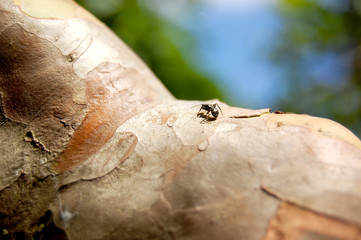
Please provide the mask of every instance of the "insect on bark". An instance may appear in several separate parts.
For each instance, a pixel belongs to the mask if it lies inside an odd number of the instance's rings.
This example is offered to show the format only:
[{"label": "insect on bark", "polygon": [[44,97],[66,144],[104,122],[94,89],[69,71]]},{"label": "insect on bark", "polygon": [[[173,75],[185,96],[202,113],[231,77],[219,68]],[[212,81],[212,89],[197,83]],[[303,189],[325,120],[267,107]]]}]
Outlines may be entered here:
[{"label": "insect on bark", "polygon": [[209,120],[215,120],[217,119],[219,115],[219,111],[223,114],[222,110],[221,109],[217,103],[213,104],[202,104],[202,105],[199,110],[197,114],[197,117],[201,116],[204,117],[204,112],[203,114],[202,110],[206,111],[205,118],[202,122]]}]

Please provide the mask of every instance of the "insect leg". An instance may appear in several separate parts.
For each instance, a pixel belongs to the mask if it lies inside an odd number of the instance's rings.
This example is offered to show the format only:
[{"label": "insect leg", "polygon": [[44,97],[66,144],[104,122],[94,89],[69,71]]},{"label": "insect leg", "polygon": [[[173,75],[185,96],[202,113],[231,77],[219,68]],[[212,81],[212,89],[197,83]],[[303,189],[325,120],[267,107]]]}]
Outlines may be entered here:
[{"label": "insect leg", "polygon": [[199,116],[201,111],[203,108],[203,106],[201,106],[197,114],[197,118]]},{"label": "insect leg", "polygon": [[213,105],[219,108],[218,109],[221,111],[222,115],[223,116],[224,116],[222,111],[218,104],[216,103]]}]

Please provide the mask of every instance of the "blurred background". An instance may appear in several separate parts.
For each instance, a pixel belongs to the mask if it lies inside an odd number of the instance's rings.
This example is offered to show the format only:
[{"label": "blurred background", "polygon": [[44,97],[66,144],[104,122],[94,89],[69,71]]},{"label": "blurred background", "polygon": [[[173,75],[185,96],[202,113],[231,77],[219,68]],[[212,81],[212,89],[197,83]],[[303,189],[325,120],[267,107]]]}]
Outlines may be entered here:
[{"label": "blurred background", "polygon": [[330,118],[344,125],[361,138],[361,1],[357,0],[171,0],[78,0],[78,2],[111,28],[139,55],[173,94],[180,99],[203,100],[217,98],[231,105],[246,108],[270,108],[281,111],[310,114],[316,116]]}]

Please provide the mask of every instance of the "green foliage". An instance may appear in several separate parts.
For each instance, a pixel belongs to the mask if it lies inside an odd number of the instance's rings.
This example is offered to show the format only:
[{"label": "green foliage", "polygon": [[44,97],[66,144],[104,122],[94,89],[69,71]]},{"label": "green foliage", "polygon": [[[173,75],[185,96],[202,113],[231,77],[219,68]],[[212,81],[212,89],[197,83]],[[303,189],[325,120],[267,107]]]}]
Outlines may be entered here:
[{"label": "green foliage", "polygon": [[[360,52],[359,48],[361,41],[360,13],[350,0],[332,1],[339,5],[325,5],[327,1],[301,0],[280,0],[278,10],[284,20],[284,29],[281,34],[280,40],[271,55],[273,60],[287,70],[287,79],[286,84],[290,96],[280,101],[281,109],[286,111],[301,112],[331,118],[346,126],[359,136],[361,136],[361,64],[359,60]],[[344,73],[334,76],[324,71],[324,76],[319,76],[314,70],[330,54]],[[333,68],[328,71],[337,73]]]},{"label": "green foliage", "polygon": [[160,15],[140,4],[135,0],[108,0],[104,1],[92,0],[78,0],[79,3],[92,12],[106,24],[124,41],[139,55],[167,87],[177,98],[184,99],[199,99],[203,100],[207,99],[216,98],[222,99],[221,93],[215,85],[210,77],[205,75],[188,61],[194,49],[192,45],[192,39],[190,35],[179,26],[165,19]]}]

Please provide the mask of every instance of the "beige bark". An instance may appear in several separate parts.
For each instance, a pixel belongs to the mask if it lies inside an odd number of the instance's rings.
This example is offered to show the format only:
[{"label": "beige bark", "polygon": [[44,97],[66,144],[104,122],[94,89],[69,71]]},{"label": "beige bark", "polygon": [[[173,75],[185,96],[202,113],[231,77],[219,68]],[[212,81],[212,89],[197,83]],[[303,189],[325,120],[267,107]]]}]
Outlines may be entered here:
[{"label": "beige bark", "polygon": [[214,121],[205,121],[196,115],[202,102],[176,100],[134,53],[105,26],[70,0],[3,0],[0,4],[0,90],[1,97],[0,132],[0,222],[2,238],[87,239],[316,239],[312,236],[334,239],[361,239],[361,141],[347,129],[330,120],[305,115],[270,113],[269,109],[253,110],[231,107],[216,100],[207,103],[218,103],[223,113]]}]

